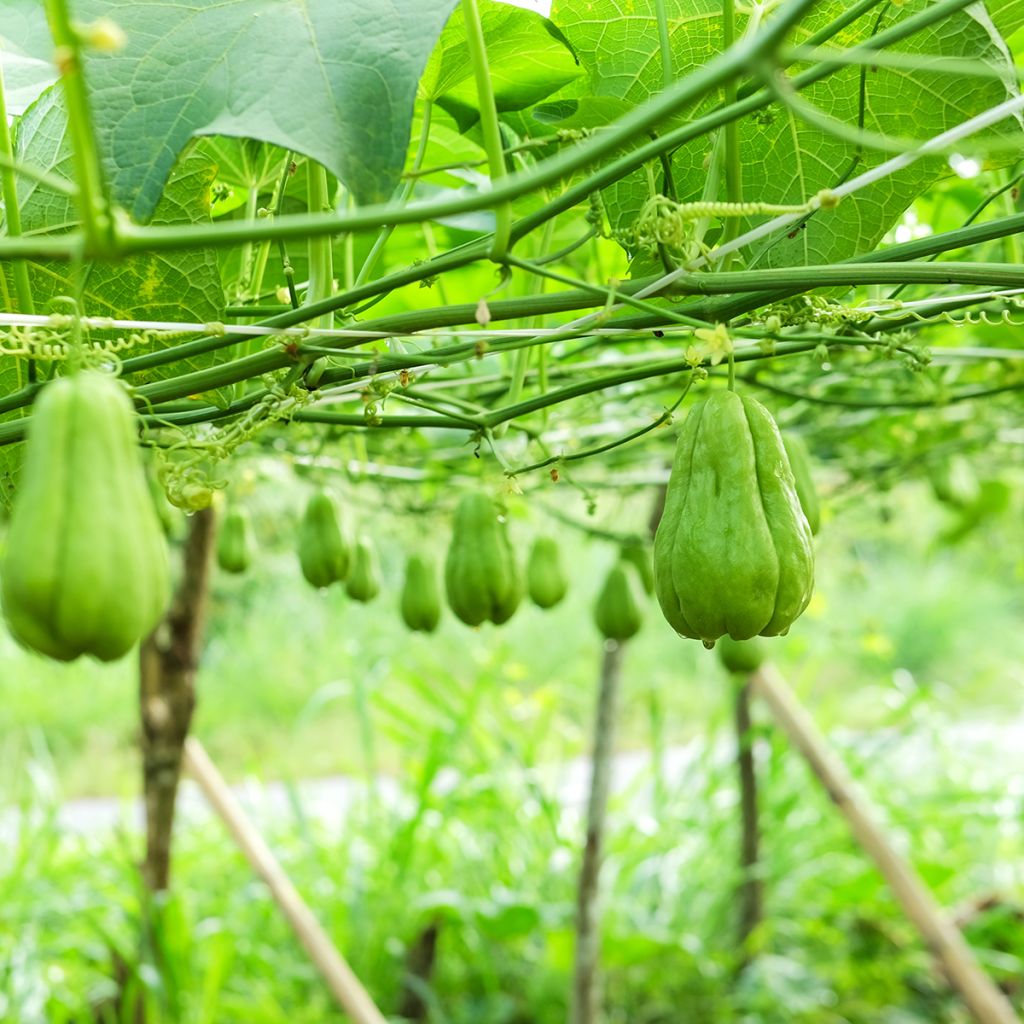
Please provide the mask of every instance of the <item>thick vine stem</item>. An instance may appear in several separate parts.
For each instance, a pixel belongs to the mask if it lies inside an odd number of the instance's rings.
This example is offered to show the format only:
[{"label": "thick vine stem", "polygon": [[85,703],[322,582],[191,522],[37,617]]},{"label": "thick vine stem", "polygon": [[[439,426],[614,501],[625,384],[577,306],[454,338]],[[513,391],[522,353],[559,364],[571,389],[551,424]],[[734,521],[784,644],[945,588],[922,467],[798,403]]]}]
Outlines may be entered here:
[{"label": "thick vine stem", "polygon": [[[462,10],[464,17],[468,52],[475,77],[481,131],[488,163],[492,189],[506,177],[504,148],[497,113],[481,19],[477,0],[462,0]],[[494,240],[490,252],[491,258],[498,262],[503,259],[509,246],[511,225],[511,208],[508,200],[494,206],[496,221]]]}]

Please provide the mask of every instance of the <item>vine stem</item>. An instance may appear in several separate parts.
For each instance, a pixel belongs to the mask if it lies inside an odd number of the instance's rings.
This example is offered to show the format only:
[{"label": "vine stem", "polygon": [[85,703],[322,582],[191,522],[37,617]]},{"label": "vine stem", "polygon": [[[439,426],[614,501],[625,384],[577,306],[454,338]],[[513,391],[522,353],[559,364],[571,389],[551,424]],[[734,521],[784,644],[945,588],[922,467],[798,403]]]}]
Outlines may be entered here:
[{"label": "vine stem", "polygon": [[[656,0],[655,7],[659,38],[659,44],[663,76],[664,88],[669,88],[674,80],[673,54],[672,53],[666,4],[666,0]],[[725,43],[727,48],[729,43]]]},{"label": "vine stem", "polygon": [[[324,237],[308,239],[309,279],[306,300],[307,304],[314,303],[331,296],[333,289],[333,257],[331,239]],[[311,211],[321,211],[329,207],[329,196],[326,170],[319,164],[309,160],[307,167],[307,186],[308,206]],[[325,328],[333,327],[333,313],[325,313],[314,320],[317,326]]]},{"label": "vine stem", "polygon": [[68,109],[68,129],[71,139],[77,186],[78,205],[86,244],[91,253],[114,255],[117,249],[107,202],[106,189],[92,120],[89,100],[82,69],[81,39],[70,21],[66,0],[45,0],[45,8],[52,37],[57,47],[54,57],[61,78]]},{"label": "vine stem", "polygon": [[[464,16],[468,51],[475,78],[481,127],[492,187],[506,176],[504,146],[499,125],[484,36],[477,0],[462,0],[462,10]],[[506,200],[494,208],[496,220],[495,234],[490,254],[495,261],[501,262],[509,246],[512,220],[510,202]]]},{"label": "vine stem", "polygon": [[[17,183],[13,168],[14,162],[14,150],[7,110],[2,64],[0,64],[0,153],[9,158],[0,169],[0,177],[7,233],[12,236],[20,236],[22,232],[20,209],[17,192]],[[12,266],[15,289],[20,311],[32,315],[35,310],[31,284],[26,261],[17,260]]]},{"label": "vine stem", "polygon": [[[922,158],[942,150],[969,136],[1024,110],[1024,97],[1018,95],[926,141],[914,149],[903,152],[831,190],[831,197],[836,201],[872,185]],[[802,215],[788,214],[773,218],[694,261],[689,269],[718,261],[724,256],[786,227]],[[661,278],[661,286],[665,287],[686,273],[688,268],[681,268]]]},{"label": "vine stem", "polygon": [[[737,204],[742,203],[742,175],[737,120],[730,120],[724,127],[725,162],[724,173],[727,202]],[[723,46],[727,51],[735,42],[735,0],[722,0],[722,16]],[[723,87],[724,102],[728,106],[735,105],[737,98],[737,83],[734,77],[726,80]],[[738,231],[738,221],[728,217],[723,226],[723,240],[728,241],[735,237]]]},{"label": "vine stem", "polygon": [[[14,171],[14,150],[8,115],[2,64],[0,64],[0,155],[7,158],[0,168],[0,190],[3,200],[7,235],[16,237],[22,235],[22,229],[16,177]],[[32,287],[27,261],[17,260],[12,263],[12,274],[18,308],[23,314],[34,315],[35,307]],[[34,360],[28,360],[27,380],[30,384],[36,380],[36,364]]]}]

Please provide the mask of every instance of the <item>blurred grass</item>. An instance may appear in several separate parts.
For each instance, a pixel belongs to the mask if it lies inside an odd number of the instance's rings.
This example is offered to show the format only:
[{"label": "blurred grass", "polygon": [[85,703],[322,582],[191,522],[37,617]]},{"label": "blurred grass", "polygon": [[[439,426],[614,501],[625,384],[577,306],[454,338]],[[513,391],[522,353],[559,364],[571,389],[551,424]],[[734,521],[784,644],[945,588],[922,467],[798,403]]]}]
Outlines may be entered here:
[{"label": "blurred grass", "polygon": [[[613,797],[605,869],[603,953],[608,1021],[653,1024],[961,1024],[966,1019],[877,874],[852,843],[845,824],[803,763],[778,736],[766,733],[759,750],[767,917],[755,936],[756,961],[739,976],[734,938],[739,816],[730,742],[701,745],[668,772],[649,766]],[[537,705],[526,714],[494,687],[478,686],[445,695],[447,711],[405,748],[400,799],[362,798],[336,822],[309,817],[297,795],[290,817],[252,809],[282,863],[386,1014],[400,1003],[406,954],[428,925],[438,927],[437,969],[425,991],[435,1021],[456,1024],[563,1024],[573,947],[574,883],[582,832],[580,813],[557,799],[557,770],[533,764],[529,737],[548,713]],[[45,763],[11,787],[24,812],[0,850],[0,1018],[21,1024],[132,1019],[133,999],[145,1005],[148,1022],[300,1024],[342,1020],[295,938],[218,823],[186,819],[177,832],[174,894],[153,903],[142,897],[137,878],[138,837],[62,835],[54,824]],[[995,908],[967,925],[984,963],[1012,987],[1024,971],[1024,936],[1018,922],[1024,860],[1019,790],[1008,800],[1021,758],[999,759],[983,742],[966,744],[921,704],[911,714],[905,731],[873,745],[840,743],[842,754],[944,905],[997,897]],[[665,722],[655,713],[647,739],[658,747]]]},{"label": "blurred grass", "polygon": [[[252,572],[240,579],[215,574],[208,642],[199,677],[196,731],[228,776],[297,777],[366,771],[365,718],[404,704],[408,691],[444,694],[478,683],[507,692],[512,703],[528,698],[552,706],[546,730],[534,738],[538,754],[559,757],[584,750],[599,645],[588,607],[615,549],[557,525],[573,587],[562,606],[545,613],[525,602],[506,627],[469,630],[447,613],[431,638],[405,631],[396,612],[402,565],[417,522],[385,524],[405,535],[378,532],[386,584],[380,598],[365,607],[347,599],[339,586],[317,594],[303,582],[290,546],[294,496],[267,488],[257,494],[253,513],[265,546]],[[1016,514],[987,525],[953,548],[935,545],[945,515],[919,485],[907,485],[871,501],[849,504],[825,523],[817,542],[817,590],[811,606],[788,637],[773,641],[774,656],[824,724],[870,728],[889,721],[892,707],[911,689],[954,716],[1000,716],[1016,707],[1024,676],[1023,529]],[[136,791],[136,683],[133,657],[109,667],[83,660],[65,667],[28,654],[0,633],[0,758],[16,759],[36,729],[49,747],[64,794],[132,793]],[[673,635],[652,599],[644,629],[631,645],[620,735],[625,746],[644,742],[650,699],[657,696],[670,744],[701,733],[721,707],[724,684],[714,654]],[[372,754],[377,771],[395,769],[405,737],[381,733]],[[636,499],[618,521],[642,523],[645,503]],[[532,524],[512,521],[524,556]]]}]

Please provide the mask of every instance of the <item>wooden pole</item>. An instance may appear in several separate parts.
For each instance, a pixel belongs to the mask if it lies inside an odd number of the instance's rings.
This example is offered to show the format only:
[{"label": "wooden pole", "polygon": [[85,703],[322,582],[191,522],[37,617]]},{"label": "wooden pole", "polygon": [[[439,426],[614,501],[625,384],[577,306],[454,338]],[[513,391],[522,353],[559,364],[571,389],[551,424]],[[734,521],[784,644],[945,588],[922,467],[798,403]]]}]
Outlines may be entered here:
[{"label": "wooden pole", "polygon": [[585,844],[578,882],[575,961],[570,1024],[597,1024],[601,1016],[601,999],[599,975],[600,945],[600,919],[599,880],[603,850],[606,814],[611,780],[617,698],[621,676],[623,643],[607,640],[604,644],[600,678],[593,746]]},{"label": "wooden pole", "polygon": [[385,1018],[313,914],[251,821],[196,737],[188,737],[184,749],[184,765],[198,783],[215,811],[223,820],[252,867],[268,886],[273,897],[324,979],[339,1005],[355,1024],[387,1024]]},{"label": "wooden pole", "polygon": [[1020,1024],[1019,1018],[1006,997],[983,971],[961,933],[946,916],[914,868],[894,850],[872,809],[844,765],[829,747],[813,721],[784,681],[769,665],[752,674],[751,689],[767,703],[777,722],[804,756],[834,802],[847,820],[855,837],[883,875],[907,915],[917,928],[928,947],[941,963],[950,983],[958,992],[978,1024]]},{"label": "wooden pole", "polygon": [[754,756],[749,683],[745,680],[737,685],[734,710],[737,741],[737,764],[740,788],[741,842],[740,859],[742,874],[739,895],[738,937],[741,954],[739,964],[741,970],[749,960],[749,938],[761,922],[763,914],[763,883],[759,873],[759,821],[756,766]]},{"label": "wooden pole", "polygon": [[212,548],[216,524],[212,508],[197,512],[191,519],[182,552],[182,574],[170,608],[162,621],[139,648],[141,740],[146,820],[146,851],[141,873],[150,891],[163,891],[169,886],[175,804],[185,738],[188,733],[195,704],[195,678],[198,666],[205,622]]}]

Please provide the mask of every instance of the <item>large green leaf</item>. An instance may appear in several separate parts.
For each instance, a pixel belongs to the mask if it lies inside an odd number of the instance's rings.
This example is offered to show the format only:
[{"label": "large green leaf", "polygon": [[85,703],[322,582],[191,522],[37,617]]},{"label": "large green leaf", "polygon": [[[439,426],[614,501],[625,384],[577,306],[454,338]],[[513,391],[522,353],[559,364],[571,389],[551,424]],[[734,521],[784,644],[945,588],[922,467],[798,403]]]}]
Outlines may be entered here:
[{"label": "large green leaf", "polygon": [[127,32],[128,47],[117,55],[92,55],[86,67],[102,154],[115,199],[142,220],[151,216],[177,155],[193,135],[218,134],[256,138],[311,156],[341,178],[361,204],[388,198],[397,183],[405,157],[418,78],[456,0],[180,0],[139,0],[130,4],[101,0],[78,0],[73,9],[82,21],[108,14]]},{"label": "large green leaf", "polygon": [[[1004,100],[1015,88],[1011,62],[998,34],[979,4],[905,40],[898,50],[923,57],[922,68],[912,71],[870,67],[865,75],[864,126],[871,131],[907,138],[928,138]],[[824,188],[838,185],[845,172],[858,173],[887,159],[890,154],[857,147],[802,121],[777,103],[739,124],[744,199],[798,205]],[[586,5],[560,0],[552,17],[572,42],[588,70],[588,94],[639,103],[659,89],[663,81],[654,0],[630,2],[628,16],[618,0],[594,0]],[[815,216],[794,238],[782,237],[761,254],[760,265],[786,265],[833,261],[872,249],[907,206],[945,170],[943,160],[922,160],[844,201],[835,211]],[[719,0],[667,0],[674,71],[679,75],[703,63],[721,49]],[[803,97],[834,118],[856,127],[860,113],[861,69],[851,66],[804,91]],[[681,201],[700,199],[705,185],[707,156],[714,139],[701,138],[677,151],[672,160],[673,179]],[[649,194],[646,175],[639,171],[605,192],[606,203],[614,228],[623,229],[631,225]],[[888,8],[879,23],[877,11],[851,24],[829,45],[850,46],[925,7],[927,0],[915,0]],[[998,70],[1000,79],[942,74],[927,70],[927,56],[965,57]],[[813,18],[800,29],[805,36],[835,18],[846,5],[840,0],[817,4]],[[1013,121],[1001,131],[1020,131]],[[712,96],[701,111],[721,99]]]},{"label": "large green leaf", "polygon": [[[499,112],[518,111],[541,101],[582,74],[579,63],[551,23],[533,13],[490,0],[482,9],[481,16],[496,107]],[[463,18],[459,9],[449,21],[421,79],[420,90],[424,97],[437,102],[453,116],[464,132],[479,119],[473,67],[468,52]]]}]

